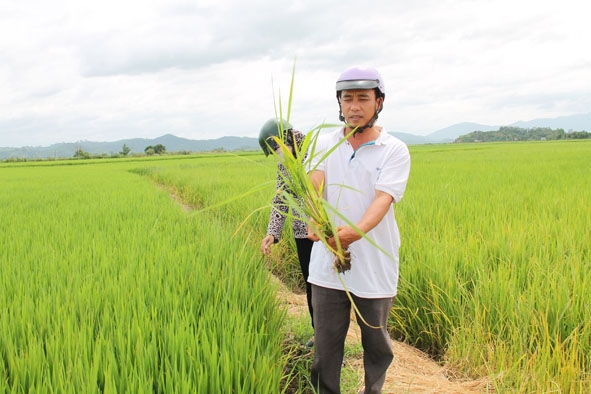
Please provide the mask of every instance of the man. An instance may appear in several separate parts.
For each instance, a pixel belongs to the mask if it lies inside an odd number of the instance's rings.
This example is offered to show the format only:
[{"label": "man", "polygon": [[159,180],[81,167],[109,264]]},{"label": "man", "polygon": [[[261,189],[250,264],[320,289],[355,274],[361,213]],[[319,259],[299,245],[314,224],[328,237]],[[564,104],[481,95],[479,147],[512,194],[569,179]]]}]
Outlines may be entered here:
[{"label": "man", "polygon": [[[340,371],[344,354],[344,344],[350,321],[351,303],[345,291],[350,293],[361,315],[356,317],[361,329],[364,358],[365,386],[361,393],[368,394],[381,393],[387,370],[393,358],[392,344],[387,329],[387,321],[398,284],[400,237],[392,206],[403,198],[410,170],[410,155],[406,145],[375,124],[385,99],[385,89],[382,77],[375,68],[355,66],[346,70],[339,76],[336,85],[337,100],[339,104],[339,118],[346,124],[343,128],[319,137],[313,157],[311,179],[315,186],[323,185],[323,198],[362,232],[363,236],[338,215],[333,215],[338,228],[337,236],[343,248],[349,248],[352,269],[339,275],[334,266],[334,256],[320,241],[313,245],[308,279],[312,287],[312,302],[314,311],[315,351],[311,374],[312,383],[319,393],[340,393]],[[322,160],[323,153],[331,149],[348,135],[348,139]],[[309,238],[317,242],[320,238],[308,227]],[[337,245],[332,237],[329,242],[333,248]]]}]

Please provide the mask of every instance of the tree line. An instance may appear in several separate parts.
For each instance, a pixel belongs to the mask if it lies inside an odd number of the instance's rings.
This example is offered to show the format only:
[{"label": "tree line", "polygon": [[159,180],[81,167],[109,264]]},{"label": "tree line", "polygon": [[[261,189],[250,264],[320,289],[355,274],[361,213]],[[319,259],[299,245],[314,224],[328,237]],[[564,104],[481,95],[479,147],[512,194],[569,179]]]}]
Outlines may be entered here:
[{"label": "tree line", "polygon": [[[154,146],[149,146],[144,149],[144,153],[149,156],[155,155],[160,155],[166,153],[166,148],[163,144],[158,144]],[[97,155],[93,155],[79,148],[75,151],[73,158],[80,159],[101,158],[108,156],[105,154]],[[126,144],[124,144],[121,151],[115,155],[111,155],[111,157],[124,157],[128,156],[131,150]]]},{"label": "tree line", "polygon": [[500,130],[483,132],[484,131],[475,131],[458,137],[454,142],[458,143],[475,142],[489,142],[512,141],[556,140],[579,139],[587,139],[591,138],[591,133],[584,131],[573,131],[565,132],[564,129],[554,129],[541,127],[537,128],[523,128],[508,126],[503,126],[498,129]]}]

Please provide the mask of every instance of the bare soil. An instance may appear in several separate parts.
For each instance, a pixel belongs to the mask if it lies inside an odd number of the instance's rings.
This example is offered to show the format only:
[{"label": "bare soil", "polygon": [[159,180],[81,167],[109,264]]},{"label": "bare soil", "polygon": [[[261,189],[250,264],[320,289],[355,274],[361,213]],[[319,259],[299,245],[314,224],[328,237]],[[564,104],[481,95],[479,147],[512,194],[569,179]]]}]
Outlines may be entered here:
[{"label": "bare soil", "polygon": [[[486,379],[477,380],[461,379],[454,378],[458,374],[433,360],[420,351],[406,344],[393,340],[392,342],[395,358],[388,370],[386,381],[382,392],[390,394],[409,393],[465,394],[488,393],[492,392]],[[299,316],[307,320],[307,307],[305,294],[294,294],[277,280],[279,284],[279,296],[282,304],[291,316]],[[348,368],[352,369],[358,377],[358,387],[352,394],[356,394],[363,386],[363,361],[361,352],[351,352],[352,354],[346,356],[345,362]],[[359,328],[352,315],[352,319],[347,338],[347,345],[355,346],[359,344],[361,340]]]}]

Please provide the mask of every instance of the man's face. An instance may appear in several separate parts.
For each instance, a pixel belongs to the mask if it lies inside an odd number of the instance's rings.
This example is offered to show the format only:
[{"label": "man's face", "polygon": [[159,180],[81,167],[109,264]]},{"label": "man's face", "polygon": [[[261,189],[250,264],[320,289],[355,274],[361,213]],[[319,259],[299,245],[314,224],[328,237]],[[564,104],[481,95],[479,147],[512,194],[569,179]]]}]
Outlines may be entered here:
[{"label": "man's face", "polygon": [[372,89],[366,89],[362,90],[344,90],[341,94],[341,109],[347,124],[352,127],[361,126],[368,124],[382,104],[383,100],[382,98],[376,99],[375,91]]}]

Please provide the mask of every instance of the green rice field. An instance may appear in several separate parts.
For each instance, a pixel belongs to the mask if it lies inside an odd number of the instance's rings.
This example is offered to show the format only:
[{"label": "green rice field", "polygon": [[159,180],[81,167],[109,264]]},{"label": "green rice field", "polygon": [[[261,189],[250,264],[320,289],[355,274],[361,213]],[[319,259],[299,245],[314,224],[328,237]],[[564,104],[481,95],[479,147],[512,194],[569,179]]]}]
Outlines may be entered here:
[{"label": "green rice field", "polygon": [[[285,390],[288,355],[285,351],[286,321],[259,246],[267,225],[269,205],[275,188],[275,162],[256,152],[142,158],[0,163],[0,393],[279,393]],[[591,160],[591,141],[548,141],[521,143],[427,145],[411,146],[412,168],[406,195],[395,209],[402,236],[400,288],[390,320],[391,337],[410,343],[453,368],[464,378],[487,378],[490,389],[500,393],[591,393]]]}]

